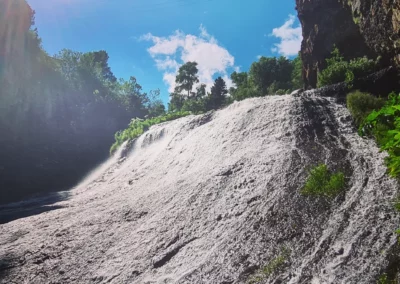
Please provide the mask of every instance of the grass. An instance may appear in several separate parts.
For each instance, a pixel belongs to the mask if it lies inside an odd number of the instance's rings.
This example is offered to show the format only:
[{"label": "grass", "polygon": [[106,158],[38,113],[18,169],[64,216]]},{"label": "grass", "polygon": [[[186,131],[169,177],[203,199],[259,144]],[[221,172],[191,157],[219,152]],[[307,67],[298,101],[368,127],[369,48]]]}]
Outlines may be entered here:
[{"label": "grass", "polygon": [[281,253],[267,264],[260,269],[249,279],[247,283],[250,284],[255,284],[260,282],[267,278],[282,268],[288,258],[290,254],[290,252],[287,248],[283,248]]},{"label": "grass", "polygon": [[317,196],[334,197],[340,193],[344,189],[345,185],[345,178],[343,172],[332,173],[329,171],[327,165],[321,164],[310,170],[306,183],[302,189],[300,194],[312,196]]},{"label": "grass", "polygon": [[115,139],[115,143],[111,146],[110,150],[110,154],[114,153],[124,141],[129,141],[134,139],[140,136],[146,131],[153,125],[173,120],[186,116],[191,114],[191,112],[185,111],[181,111],[177,112],[173,112],[160,116],[144,120],[142,119],[132,119],[127,129],[123,130],[124,131],[119,131],[114,135]]}]

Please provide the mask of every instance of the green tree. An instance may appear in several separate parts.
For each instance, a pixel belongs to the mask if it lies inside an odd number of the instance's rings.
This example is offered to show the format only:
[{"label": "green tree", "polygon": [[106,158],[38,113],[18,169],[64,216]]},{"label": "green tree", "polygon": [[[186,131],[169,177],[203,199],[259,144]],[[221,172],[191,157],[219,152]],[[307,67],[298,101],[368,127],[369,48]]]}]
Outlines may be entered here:
[{"label": "green tree", "polygon": [[154,90],[150,91],[149,98],[149,102],[147,107],[148,111],[148,116],[151,117],[161,116],[165,114],[165,107],[163,103],[160,98],[160,90],[158,89],[156,90]]},{"label": "green tree", "polygon": [[303,64],[301,59],[300,52],[299,55],[295,58],[292,61],[293,69],[291,77],[292,77],[292,81],[291,79],[292,85],[292,90],[304,88],[303,87],[304,83],[302,77]]},{"label": "green tree", "polygon": [[265,57],[261,57],[258,62],[254,62],[251,66],[249,73],[250,80],[255,87],[264,95],[267,94],[268,88],[274,82],[279,85],[281,89],[286,89],[290,88],[291,82],[291,77],[293,66],[289,60],[282,56],[278,58],[272,57],[269,58]]},{"label": "green tree", "polygon": [[209,110],[212,109],[217,109],[221,107],[224,103],[226,98],[226,95],[228,92],[225,81],[220,77],[219,77],[215,80],[214,84],[211,89],[211,93],[209,95],[207,105]]},{"label": "green tree", "polygon": [[178,93],[175,92],[170,94],[170,101],[168,105],[168,111],[171,112],[179,111],[181,110],[184,103],[184,98]]},{"label": "green tree", "polygon": [[190,93],[193,87],[193,85],[199,82],[198,75],[197,76],[198,70],[197,65],[199,65],[195,62],[188,62],[184,64],[179,68],[178,73],[175,80],[177,84],[176,88],[176,92],[180,93],[181,92],[185,90],[186,92],[187,90],[188,97],[190,97]]},{"label": "green tree", "polygon": [[143,92],[142,87],[137,81],[135,77],[131,76],[128,82],[122,79],[120,81],[120,94],[128,110],[132,113],[134,117],[143,117],[148,114],[148,110],[146,108],[150,102],[149,98],[146,93]]},{"label": "green tree", "polygon": [[184,101],[181,111],[186,112],[188,111],[192,113],[197,114],[202,113],[206,111],[206,107],[205,105],[206,101],[205,98],[189,98]]},{"label": "green tree", "polygon": [[235,71],[231,74],[231,78],[236,87],[231,87],[229,90],[230,97],[230,101],[239,100],[239,101],[247,98],[260,96],[260,92],[254,87],[252,82],[249,80],[249,76],[247,72],[241,72],[239,73]]},{"label": "green tree", "polygon": [[207,94],[206,89],[206,85],[204,84],[202,84],[196,88],[196,92],[195,97],[197,99],[205,98]]},{"label": "green tree", "polygon": [[160,92],[153,91],[148,95],[133,76],[127,81],[117,81],[108,64],[108,53],[102,50],[83,53],[65,49],[53,57],[48,55],[42,48],[38,31],[31,27],[34,21],[34,12],[25,0],[1,0],[0,8],[0,134],[2,145],[0,149],[0,178],[2,185],[0,189],[0,203],[12,201],[25,195],[34,193],[39,189],[43,191],[56,190],[72,186],[78,182],[87,171],[107,157],[109,147],[115,132],[126,127],[131,118],[157,115],[163,112],[164,107],[158,96]]},{"label": "green tree", "polygon": [[248,76],[247,72],[241,72],[239,73],[235,71],[231,74],[231,78],[232,82],[236,85],[237,88],[246,87],[247,87],[248,83]]}]

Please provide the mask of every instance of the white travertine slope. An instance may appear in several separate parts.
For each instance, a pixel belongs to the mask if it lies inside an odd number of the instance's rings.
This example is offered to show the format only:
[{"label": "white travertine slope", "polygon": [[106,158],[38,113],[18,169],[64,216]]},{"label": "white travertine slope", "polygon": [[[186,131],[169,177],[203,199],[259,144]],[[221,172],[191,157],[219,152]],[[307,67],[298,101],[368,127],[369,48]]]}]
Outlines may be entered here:
[{"label": "white travertine slope", "polygon": [[[106,163],[70,192],[70,199],[56,203],[62,208],[0,225],[0,283],[246,283],[256,271],[278,256],[285,247],[290,251],[282,266],[270,276],[261,279],[261,283],[374,283],[391,261],[390,251],[396,244],[395,230],[400,223],[390,203],[396,192],[397,183],[385,175],[384,153],[380,153],[374,142],[359,137],[353,127],[347,109],[330,98],[317,97],[310,92],[294,96],[276,96],[250,99],[235,103],[222,110],[198,116],[191,116],[154,126],[137,140],[129,151],[122,149]],[[347,190],[333,201],[302,196],[299,192],[305,181],[308,167],[325,162],[331,169],[345,172],[347,179]]]}]

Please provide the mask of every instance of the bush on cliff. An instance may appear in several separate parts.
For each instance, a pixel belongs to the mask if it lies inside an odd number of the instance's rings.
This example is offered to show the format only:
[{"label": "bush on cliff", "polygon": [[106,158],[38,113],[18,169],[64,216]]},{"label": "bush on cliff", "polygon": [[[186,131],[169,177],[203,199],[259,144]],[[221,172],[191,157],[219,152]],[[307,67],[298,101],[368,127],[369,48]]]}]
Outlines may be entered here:
[{"label": "bush on cliff", "polygon": [[347,95],[346,99],[348,108],[353,117],[355,122],[357,126],[361,125],[367,116],[374,110],[379,110],[385,103],[383,99],[375,97],[368,93],[364,93],[357,90]]},{"label": "bush on cliff", "polygon": [[378,69],[378,60],[376,61],[363,57],[357,58],[347,61],[341,56],[338,49],[335,47],[331,54],[331,58],[326,59],[327,65],[325,69],[318,73],[318,81],[317,86],[320,87],[337,83],[345,82],[351,87],[355,79],[372,73]]},{"label": "bush on cliff", "polygon": [[400,177],[400,96],[395,93],[391,93],[385,105],[381,109],[372,111],[366,118],[364,122],[360,127],[359,131],[361,135],[369,135],[374,136],[381,149],[387,151],[389,155],[386,159],[386,164],[390,175],[397,178]]}]

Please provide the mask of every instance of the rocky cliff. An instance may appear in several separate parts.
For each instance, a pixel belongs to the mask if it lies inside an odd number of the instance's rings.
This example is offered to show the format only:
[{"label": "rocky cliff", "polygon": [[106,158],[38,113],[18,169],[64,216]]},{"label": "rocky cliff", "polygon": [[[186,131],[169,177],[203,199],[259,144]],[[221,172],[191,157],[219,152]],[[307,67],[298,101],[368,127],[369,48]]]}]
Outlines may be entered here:
[{"label": "rocky cliff", "polygon": [[[374,283],[385,272],[396,273],[396,257],[397,237],[394,232],[400,224],[400,220],[391,203],[397,192],[397,183],[385,175],[384,157],[373,141],[360,138],[354,129],[347,109],[332,98],[322,96],[311,91],[299,96],[278,96],[250,99],[231,105],[225,109],[198,116],[192,116],[154,126],[134,143],[132,149],[119,152],[66,196],[50,206],[53,210],[12,221],[0,226],[0,283],[249,283]],[[344,171],[347,183],[346,190],[334,200],[304,196],[299,193],[305,181],[309,167],[326,162],[331,169]],[[18,204],[0,207],[0,214],[7,215],[18,209]]]},{"label": "rocky cliff", "polygon": [[306,87],[315,87],[317,80],[317,71],[325,67],[325,59],[329,56],[335,43],[343,54],[348,59],[364,55],[374,57],[381,56],[383,65],[400,65],[400,38],[399,34],[400,24],[400,1],[396,0],[372,0],[368,1],[356,0],[296,0],[296,8],[298,12],[298,16],[303,28],[303,40],[301,50],[301,54],[304,66],[303,75]]}]

